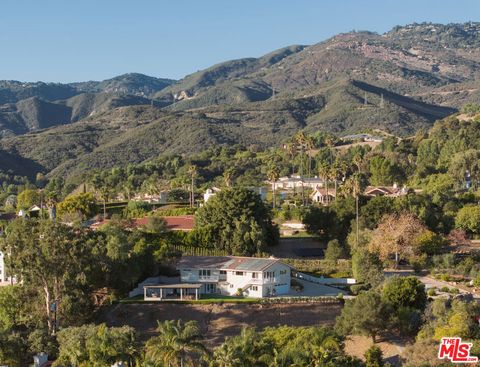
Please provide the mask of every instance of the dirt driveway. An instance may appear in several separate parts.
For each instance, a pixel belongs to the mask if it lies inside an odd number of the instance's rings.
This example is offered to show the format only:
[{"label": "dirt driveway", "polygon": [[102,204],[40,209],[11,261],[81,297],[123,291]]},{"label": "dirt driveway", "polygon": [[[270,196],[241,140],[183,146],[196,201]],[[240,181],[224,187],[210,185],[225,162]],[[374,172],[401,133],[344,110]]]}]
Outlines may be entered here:
[{"label": "dirt driveway", "polygon": [[135,328],[142,339],[146,339],[154,335],[157,322],[171,319],[194,320],[198,321],[208,346],[215,346],[221,344],[227,336],[237,335],[243,326],[253,326],[260,330],[268,326],[277,326],[281,325],[298,326],[333,325],[336,316],[340,314],[341,306],[336,304],[211,304],[207,305],[189,304],[157,303],[159,304],[118,304],[110,307],[100,321],[106,322],[108,326],[116,326],[129,325]]}]

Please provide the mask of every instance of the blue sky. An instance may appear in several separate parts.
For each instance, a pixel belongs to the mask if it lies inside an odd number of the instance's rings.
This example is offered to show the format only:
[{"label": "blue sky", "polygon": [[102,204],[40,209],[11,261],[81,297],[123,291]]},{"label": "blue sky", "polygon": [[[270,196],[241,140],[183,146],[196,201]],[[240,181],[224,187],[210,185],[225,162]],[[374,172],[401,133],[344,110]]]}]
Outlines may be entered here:
[{"label": "blue sky", "polygon": [[426,21],[444,23],[480,20],[480,1],[474,0],[293,0],[105,0],[2,0],[0,4],[0,79],[64,82],[104,79],[128,72],[139,72],[154,76],[178,79],[188,74],[222,61],[236,58],[258,56],[291,44],[312,44],[323,40],[337,33],[353,30],[369,30],[382,33],[397,25]]}]

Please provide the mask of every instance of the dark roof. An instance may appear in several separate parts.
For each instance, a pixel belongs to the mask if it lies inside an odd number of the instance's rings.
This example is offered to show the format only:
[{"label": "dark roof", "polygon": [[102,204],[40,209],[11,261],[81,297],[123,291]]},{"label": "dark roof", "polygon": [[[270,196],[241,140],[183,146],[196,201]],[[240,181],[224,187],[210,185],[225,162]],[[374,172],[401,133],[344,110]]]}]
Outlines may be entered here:
[{"label": "dark roof", "polygon": [[230,260],[230,257],[203,256],[182,256],[176,267],[179,269],[200,268],[209,268],[220,269],[226,262]]},{"label": "dark roof", "polygon": [[17,217],[16,213],[0,213],[0,220],[5,220],[9,221],[13,220]]},{"label": "dark roof", "polygon": [[158,285],[148,285],[143,287],[146,288],[165,289],[176,289],[174,288],[181,289],[198,289],[202,287],[202,284],[196,283],[180,283],[182,284],[178,284]]},{"label": "dark roof", "polygon": [[176,267],[179,269],[200,269],[211,268],[221,270],[257,271],[261,271],[269,267],[280,260],[272,258],[239,257],[235,256],[217,257],[213,256],[183,256]]}]

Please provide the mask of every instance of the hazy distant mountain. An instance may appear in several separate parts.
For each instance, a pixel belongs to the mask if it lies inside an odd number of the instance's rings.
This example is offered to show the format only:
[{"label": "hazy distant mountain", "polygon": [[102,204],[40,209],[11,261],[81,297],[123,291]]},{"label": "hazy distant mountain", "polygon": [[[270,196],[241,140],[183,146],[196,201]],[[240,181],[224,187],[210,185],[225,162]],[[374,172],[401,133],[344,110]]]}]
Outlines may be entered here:
[{"label": "hazy distant mountain", "polygon": [[129,73],[99,82],[92,81],[88,82],[73,83],[69,84],[79,91],[86,92],[99,92],[137,95],[145,97],[150,97],[159,91],[174,83],[175,81],[171,79],[161,79],[137,73]]},{"label": "hazy distant mountain", "polygon": [[[160,79],[136,73],[122,75],[114,78],[99,82],[92,81],[88,82],[67,84],[41,83],[23,83],[15,81],[0,81],[0,137],[22,134],[27,132],[77,121],[90,115],[123,106],[151,104],[152,102],[148,97],[163,89],[175,81],[168,79]],[[153,102],[156,106],[161,102]]]},{"label": "hazy distant mountain", "polygon": [[[128,74],[102,82],[75,83],[68,85],[34,83],[23,86],[12,82],[0,82],[0,95],[7,104],[0,106],[0,127],[10,135],[0,140],[0,149],[29,162],[35,167],[51,175],[76,175],[95,167],[109,167],[130,162],[140,162],[165,153],[186,153],[202,150],[213,144],[254,144],[268,146],[276,144],[300,130],[311,132],[320,130],[343,134],[379,129],[402,136],[413,134],[420,128],[427,128],[436,120],[453,113],[464,103],[480,101],[480,23],[446,25],[420,24],[398,27],[382,35],[369,32],[356,32],[341,34],[313,46],[290,46],[258,58],[248,58],[225,62],[187,76],[176,82],[148,77],[140,74]],[[33,99],[19,102],[23,98],[38,97]],[[11,135],[34,131],[21,136]]]}]

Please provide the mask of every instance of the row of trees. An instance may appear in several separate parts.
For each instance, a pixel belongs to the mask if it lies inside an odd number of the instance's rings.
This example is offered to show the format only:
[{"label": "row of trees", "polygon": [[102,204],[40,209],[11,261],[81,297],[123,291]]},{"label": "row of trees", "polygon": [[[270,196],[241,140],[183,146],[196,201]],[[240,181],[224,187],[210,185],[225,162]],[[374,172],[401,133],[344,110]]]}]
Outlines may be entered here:
[{"label": "row of trees", "polygon": [[[170,260],[177,255],[170,250],[169,243],[175,243],[175,234],[167,233],[164,223],[158,223],[154,220],[144,228],[128,229],[121,223],[114,221],[94,232],[81,227],[69,226],[50,220],[17,219],[7,227],[0,241],[0,251],[5,254],[5,262],[9,274],[14,275],[22,284],[18,286],[0,288],[0,309],[13,311],[0,311],[0,328],[11,328],[27,333],[38,328],[47,330],[49,335],[54,335],[60,326],[75,325],[90,320],[96,307],[117,297],[122,296],[142,279],[156,274],[161,264],[168,264]],[[18,305],[16,301],[29,300]],[[10,307],[11,304],[22,307]]]},{"label": "row of trees", "polygon": [[[239,335],[227,337],[224,343],[212,349],[208,348],[203,342],[202,333],[196,320],[186,322],[170,320],[158,323],[157,334],[142,344],[132,327],[108,327],[103,324],[67,328],[60,331],[55,339],[53,351],[57,357],[54,366],[110,366],[120,361],[130,366],[186,367],[191,366],[230,367],[281,367],[285,366],[352,367],[384,367],[381,350],[373,348],[366,353],[366,363],[346,355],[343,349],[343,338],[327,327],[269,327],[259,333],[252,328],[243,328]],[[4,348],[0,349],[0,361],[14,367],[22,365],[29,344],[0,334],[0,343]],[[35,350],[35,345],[30,345],[31,349]]]}]

